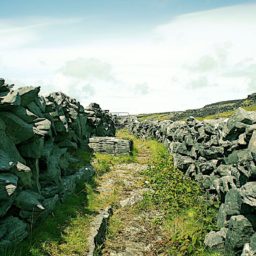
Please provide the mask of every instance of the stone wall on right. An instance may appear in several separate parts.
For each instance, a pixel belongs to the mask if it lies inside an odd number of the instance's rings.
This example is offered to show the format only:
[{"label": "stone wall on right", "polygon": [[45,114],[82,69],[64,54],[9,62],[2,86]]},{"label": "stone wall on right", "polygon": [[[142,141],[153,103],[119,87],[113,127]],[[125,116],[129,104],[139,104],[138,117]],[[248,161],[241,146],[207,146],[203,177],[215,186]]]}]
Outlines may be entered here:
[{"label": "stone wall on right", "polygon": [[181,170],[187,175],[199,182],[203,189],[209,193],[212,198],[219,197],[221,202],[217,218],[217,224],[219,231],[213,231],[207,234],[205,241],[205,245],[213,249],[220,249],[225,250],[228,255],[256,255],[256,112],[248,112],[240,108],[228,119],[223,119],[204,121],[200,122],[191,117],[184,121],[140,122],[135,120],[129,123],[127,127],[134,135],[144,138],[154,138],[163,143],[164,143],[174,157],[175,166]]}]

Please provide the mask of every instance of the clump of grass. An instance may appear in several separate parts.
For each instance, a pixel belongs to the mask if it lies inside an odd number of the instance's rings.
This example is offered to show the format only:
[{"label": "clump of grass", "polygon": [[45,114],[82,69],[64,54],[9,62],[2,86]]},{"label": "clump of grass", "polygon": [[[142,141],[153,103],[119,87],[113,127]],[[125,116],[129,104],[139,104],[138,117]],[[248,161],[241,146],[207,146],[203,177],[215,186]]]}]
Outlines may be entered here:
[{"label": "clump of grass", "polygon": [[95,153],[95,157],[93,163],[93,165],[96,171],[97,175],[101,176],[102,175],[107,172],[110,171],[111,167],[118,164],[130,163],[135,161],[135,156],[133,155],[112,155],[99,153]]},{"label": "clump of grass", "polygon": [[98,175],[100,176],[109,171],[110,171],[112,164],[113,164],[111,160],[112,160],[112,157],[109,155],[104,154],[96,153],[96,157],[93,162],[94,169],[96,170],[97,174]]},{"label": "clump of grass", "polygon": [[250,105],[252,106],[247,106],[243,107],[245,110],[250,111],[256,111],[256,105]]},{"label": "clump of grass", "polygon": [[124,224],[120,217],[120,216],[115,215],[111,217],[111,219],[108,231],[108,239],[115,239],[118,235],[120,231],[124,228]]},{"label": "clump of grass", "polygon": [[227,118],[234,114],[234,111],[228,111],[226,112],[218,113],[216,114],[203,117],[196,117],[197,120],[201,121],[205,120],[209,120],[223,118]]}]

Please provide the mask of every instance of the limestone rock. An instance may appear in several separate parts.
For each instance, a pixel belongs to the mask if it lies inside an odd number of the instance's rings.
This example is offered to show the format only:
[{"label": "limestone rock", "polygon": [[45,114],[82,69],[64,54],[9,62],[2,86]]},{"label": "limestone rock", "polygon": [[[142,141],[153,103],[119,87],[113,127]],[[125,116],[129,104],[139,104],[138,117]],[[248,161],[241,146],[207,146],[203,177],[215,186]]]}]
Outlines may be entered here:
[{"label": "limestone rock", "polygon": [[238,190],[236,189],[232,189],[228,191],[225,197],[225,208],[226,214],[230,216],[234,215],[238,215],[240,214],[242,201],[241,196]]},{"label": "limestone rock", "polygon": [[175,154],[174,157],[174,163],[175,167],[179,168],[180,170],[185,171],[189,168],[190,165],[194,163],[194,161],[191,157],[179,155],[180,154]]},{"label": "limestone rock", "polygon": [[242,200],[243,203],[253,207],[256,207],[256,182],[247,182],[242,188],[241,186],[240,192]]},{"label": "limestone rock", "polygon": [[0,100],[1,104],[0,105],[0,109],[2,109],[9,110],[14,108],[12,107],[19,106],[21,103],[21,99],[19,93],[17,91],[11,90],[4,96],[0,96]]},{"label": "limestone rock", "polygon": [[[42,218],[46,217],[53,209],[60,199],[64,199],[66,194],[71,194],[80,180],[89,181],[94,173],[93,167],[89,166],[79,169],[74,165],[75,161],[74,150],[88,150],[88,139],[94,135],[106,136],[115,134],[115,129],[111,114],[107,111],[102,110],[98,104],[91,104],[88,111],[77,101],[59,92],[53,93],[46,97],[38,96],[40,87],[26,87],[15,89],[13,85],[6,85],[4,79],[0,79],[0,196],[0,247],[11,245],[23,239],[27,234],[27,225],[33,226]],[[119,146],[118,151],[124,150],[123,144]]]},{"label": "limestone rock", "polygon": [[23,87],[18,89],[18,92],[21,98],[21,105],[25,107],[30,103],[37,97],[40,90],[40,87]]},{"label": "limestone rock", "polygon": [[251,138],[249,142],[248,149],[252,152],[256,154],[256,129],[255,132],[254,130]]},{"label": "limestone rock", "polygon": [[97,152],[103,153],[116,155],[119,154],[131,154],[132,150],[132,141],[113,137],[94,137],[89,139],[89,147],[93,149],[96,153]]},{"label": "limestone rock", "polygon": [[238,251],[242,252],[242,251],[244,244],[250,242],[250,238],[253,234],[254,232],[252,225],[246,217],[242,215],[238,215],[236,216],[232,216],[230,220],[225,242],[225,248],[228,253],[233,253]]},{"label": "limestone rock", "polygon": [[226,236],[227,230],[226,228],[222,228],[221,230],[216,232],[212,231],[207,234],[204,241],[205,246],[211,249],[222,249],[224,248],[224,244]]}]

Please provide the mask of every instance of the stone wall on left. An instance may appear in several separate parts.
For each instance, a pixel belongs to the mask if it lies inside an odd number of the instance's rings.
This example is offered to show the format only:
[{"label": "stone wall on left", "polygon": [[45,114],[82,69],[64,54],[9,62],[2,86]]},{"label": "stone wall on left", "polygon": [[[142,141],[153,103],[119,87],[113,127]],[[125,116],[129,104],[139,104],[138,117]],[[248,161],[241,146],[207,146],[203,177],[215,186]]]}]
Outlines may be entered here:
[{"label": "stone wall on left", "polygon": [[39,95],[40,87],[25,87],[14,89],[13,85],[6,84],[4,79],[0,79],[0,248],[13,245],[24,239],[28,234],[28,228],[53,210],[57,202],[64,199],[66,195],[73,192],[77,182],[88,174],[90,168],[86,167],[79,170],[70,169],[70,164],[77,160],[72,155],[78,149],[87,150],[89,138],[93,136],[114,136],[115,128],[111,116],[108,111],[103,111],[98,104],[94,103],[85,108],[77,101],[60,92],[52,93],[45,97]]}]

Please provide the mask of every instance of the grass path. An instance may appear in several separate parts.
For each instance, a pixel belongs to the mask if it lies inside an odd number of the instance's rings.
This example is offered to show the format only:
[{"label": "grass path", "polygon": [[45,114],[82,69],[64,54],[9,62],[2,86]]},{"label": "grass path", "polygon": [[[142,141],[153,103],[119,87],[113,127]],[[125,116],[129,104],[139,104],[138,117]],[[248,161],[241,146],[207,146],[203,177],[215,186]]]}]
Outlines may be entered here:
[{"label": "grass path", "polygon": [[[119,137],[132,139],[134,143],[134,151],[132,156],[115,156],[95,154],[93,162],[97,175],[91,184],[81,184],[75,193],[67,199],[64,203],[59,205],[52,215],[47,218],[43,223],[33,230],[29,239],[21,244],[12,252],[7,253],[6,256],[86,256],[89,250],[88,239],[93,221],[101,210],[111,205],[113,209],[113,214],[110,219],[105,243],[101,255],[112,256],[129,256],[144,255],[153,256],[158,255],[162,256],[209,255],[219,255],[214,253],[207,253],[203,247],[203,241],[205,233],[214,228],[214,217],[216,213],[216,209],[207,203],[198,185],[173,167],[172,158],[162,144],[152,140],[143,140],[136,138],[125,131],[119,131],[117,135]],[[82,158],[88,161],[88,156],[82,154]]]},{"label": "grass path", "polygon": [[156,249],[156,243],[162,243],[161,232],[156,226],[152,225],[154,218],[160,214],[160,212],[156,210],[149,212],[144,211],[139,207],[145,193],[149,190],[146,185],[147,183],[144,173],[147,169],[150,156],[150,151],[143,143],[138,147],[138,151],[135,163],[121,164],[115,165],[107,175],[102,177],[104,181],[101,186],[102,194],[108,193],[108,184],[112,184],[114,190],[118,186],[119,196],[114,205],[114,213],[110,220],[109,230],[103,252],[103,255],[108,255],[112,256],[117,255],[150,255],[159,255]]},{"label": "grass path", "polygon": [[205,233],[214,227],[214,217],[216,214],[216,207],[210,206],[198,185],[174,168],[172,158],[163,145],[153,140],[143,140],[135,138],[124,131],[119,131],[118,136],[124,138],[128,138],[133,139],[135,148],[135,155],[133,158],[119,161],[110,157],[98,155],[96,160],[100,163],[104,160],[112,165],[107,172],[102,175],[99,180],[99,197],[101,202],[106,202],[106,207],[110,202],[114,208],[114,213],[110,220],[108,234],[102,254],[108,256],[138,256],[147,255],[151,256],[160,255],[164,256],[201,255],[219,255],[216,253],[206,251],[203,246],[203,241]]}]

